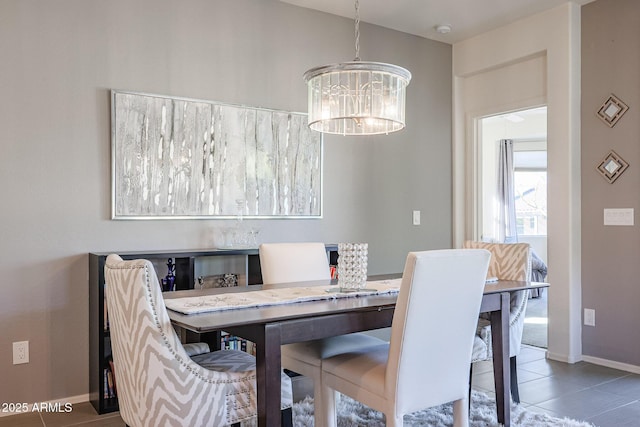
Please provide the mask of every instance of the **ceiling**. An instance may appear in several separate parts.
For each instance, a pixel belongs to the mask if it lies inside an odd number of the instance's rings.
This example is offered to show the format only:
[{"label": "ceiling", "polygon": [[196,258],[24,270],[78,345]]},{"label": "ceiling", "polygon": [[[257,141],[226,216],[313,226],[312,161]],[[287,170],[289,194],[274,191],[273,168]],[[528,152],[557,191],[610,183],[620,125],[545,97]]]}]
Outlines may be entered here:
[{"label": "ceiling", "polygon": [[[531,15],[571,2],[582,5],[595,0],[360,0],[359,10],[361,21],[451,44],[455,43]],[[287,3],[353,19],[355,14],[354,1],[350,0],[279,0]],[[452,26],[449,34],[441,34],[436,31],[436,27],[444,24]]]}]

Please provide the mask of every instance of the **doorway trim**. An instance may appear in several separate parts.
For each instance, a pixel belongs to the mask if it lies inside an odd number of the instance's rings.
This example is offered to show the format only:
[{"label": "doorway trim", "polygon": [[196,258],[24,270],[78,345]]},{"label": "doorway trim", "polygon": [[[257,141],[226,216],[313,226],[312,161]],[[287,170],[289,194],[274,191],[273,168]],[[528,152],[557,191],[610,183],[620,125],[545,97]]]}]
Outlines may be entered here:
[{"label": "doorway trim", "polygon": [[[470,93],[467,85],[470,77],[499,70],[513,64],[520,64],[532,58],[544,56],[544,65],[535,60],[536,84],[543,84],[548,110],[547,120],[549,189],[548,198],[549,229],[548,253],[549,279],[549,320],[554,326],[550,331],[547,358],[573,363],[582,360],[581,322],[581,210],[580,129],[580,71],[581,33],[580,6],[574,3],[565,4],[453,45],[453,223],[452,245],[459,248],[464,239],[471,237],[470,216],[471,208],[468,204],[471,163],[468,147],[474,139],[469,136],[475,131],[470,118],[496,111],[492,102],[499,103],[495,95],[506,97],[513,94],[502,89],[505,83],[519,84],[519,75],[509,76],[510,80],[490,81]],[[522,93],[526,87],[521,84],[516,90]],[[472,113],[481,108],[493,110]],[[524,100],[531,97],[519,96]]]}]

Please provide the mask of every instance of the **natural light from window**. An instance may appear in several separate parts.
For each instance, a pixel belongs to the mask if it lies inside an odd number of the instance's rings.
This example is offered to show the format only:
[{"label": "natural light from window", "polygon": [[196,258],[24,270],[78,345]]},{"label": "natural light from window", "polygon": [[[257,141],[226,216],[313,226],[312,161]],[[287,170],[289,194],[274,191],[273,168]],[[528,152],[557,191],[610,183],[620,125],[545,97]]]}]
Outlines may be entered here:
[{"label": "natural light from window", "polygon": [[514,149],[514,182],[517,234],[524,235],[538,236],[547,234],[547,150],[518,149],[517,143]]},{"label": "natural light from window", "polygon": [[547,235],[547,175],[546,171],[523,171],[515,170],[514,179],[517,231],[518,235]]},{"label": "natural light from window", "polygon": [[546,254],[547,219],[547,110],[545,106],[523,110],[519,110],[482,118],[479,123],[478,130],[481,137],[481,150],[478,157],[478,175],[479,191],[477,224],[480,231],[479,237],[487,241],[501,241],[503,237],[500,220],[500,206],[498,194],[499,159],[501,140],[511,140],[513,144],[514,194],[516,209],[516,234],[527,242],[538,246],[537,252]]}]

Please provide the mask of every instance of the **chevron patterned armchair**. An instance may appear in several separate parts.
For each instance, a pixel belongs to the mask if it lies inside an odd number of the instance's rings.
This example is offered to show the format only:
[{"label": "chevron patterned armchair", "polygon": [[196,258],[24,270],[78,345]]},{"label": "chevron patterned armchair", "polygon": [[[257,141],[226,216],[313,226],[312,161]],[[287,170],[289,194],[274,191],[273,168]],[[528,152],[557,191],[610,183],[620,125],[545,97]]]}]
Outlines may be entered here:
[{"label": "chevron patterned armchair", "polygon": [[[151,263],[146,260],[123,261],[118,255],[108,255],[105,266],[107,305],[110,318],[112,347],[120,414],[125,423],[132,427],[185,426],[189,427],[238,425],[256,415],[256,381],[255,358],[244,352],[231,350],[208,352],[191,357],[185,350],[173,328],[167,313],[155,271]],[[292,426],[291,411],[292,399],[291,382],[288,376],[282,373],[282,425]]]},{"label": "chevron patterned armchair", "polygon": [[[466,241],[463,248],[484,249],[491,251],[491,259],[487,277],[500,280],[529,281],[531,276],[531,251],[529,243],[490,243],[471,241]],[[517,364],[516,357],[520,352],[529,290],[511,293],[509,324],[510,356],[511,386],[511,392],[513,400],[519,403],[519,395],[517,379]],[[481,316],[479,320],[477,332],[474,343],[472,362],[493,359],[492,347],[490,323],[488,319]]]}]

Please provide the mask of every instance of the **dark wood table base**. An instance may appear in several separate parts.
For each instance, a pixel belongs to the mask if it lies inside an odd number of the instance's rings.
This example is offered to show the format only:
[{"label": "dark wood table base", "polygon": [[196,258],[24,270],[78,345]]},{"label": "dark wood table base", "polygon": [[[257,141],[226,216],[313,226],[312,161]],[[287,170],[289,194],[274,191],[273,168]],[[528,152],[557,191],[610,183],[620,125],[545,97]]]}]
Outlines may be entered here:
[{"label": "dark wood table base", "polygon": [[[280,426],[280,395],[281,345],[296,342],[362,331],[382,328],[391,326],[393,315],[393,307],[379,307],[309,318],[287,320],[273,323],[257,324],[226,328],[227,332],[244,338],[256,343],[256,359],[258,398],[258,426]],[[502,348],[509,348],[508,324],[509,320],[510,300],[510,293],[484,294],[481,311],[491,313],[492,339],[494,356],[493,361],[498,421],[506,427],[510,427],[510,374],[508,352],[504,358]]]}]

